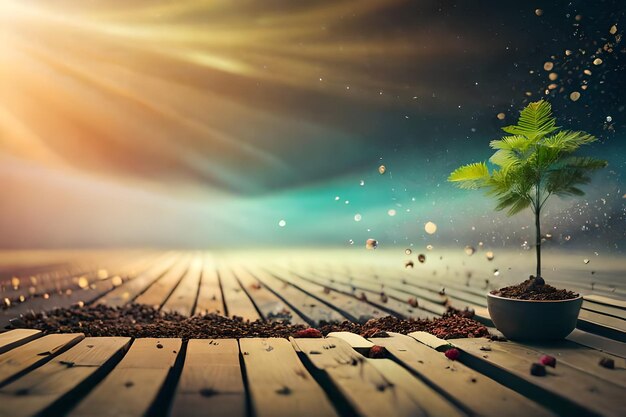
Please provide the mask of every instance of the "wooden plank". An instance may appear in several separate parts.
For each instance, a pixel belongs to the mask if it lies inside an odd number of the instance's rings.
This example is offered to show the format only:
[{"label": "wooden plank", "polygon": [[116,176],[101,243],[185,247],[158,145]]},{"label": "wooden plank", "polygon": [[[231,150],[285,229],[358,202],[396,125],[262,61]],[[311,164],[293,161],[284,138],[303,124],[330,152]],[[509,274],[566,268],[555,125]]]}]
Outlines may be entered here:
[{"label": "wooden plank", "polygon": [[180,256],[177,254],[172,254],[154,265],[153,267],[131,280],[126,282],[100,298],[95,303],[119,307],[132,301],[147,288],[169,270],[175,263]]},{"label": "wooden plank", "polygon": [[577,328],[622,342],[626,342],[626,321],[613,317],[586,310],[580,310]]},{"label": "wooden plank", "polygon": [[43,334],[40,330],[24,329],[15,329],[0,334],[0,354],[1,354],[15,348],[31,341],[39,337]]},{"label": "wooden plank", "polygon": [[565,363],[561,363],[555,368],[548,368],[546,377],[531,376],[530,371],[530,366],[539,359],[534,355],[523,354],[505,342],[493,342],[489,344],[491,351],[486,352],[479,349],[485,344],[485,340],[467,339],[456,339],[449,342],[463,350],[460,358],[462,362],[471,366],[509,386],[513,386],[546,405],[559,410],[563,413],[571,415],[589,415],[622,416],[626,407],[626,398],[623,394],[623,388],[569,366]]},{"label": "wooden plank", "polygon": [[252,407],[256,416],[260,417],[323,416],[338,416],[323,390],[312,377],[301,362],[289,341],[281,338],[269,338],[267,339],[240,339],[240,345],[243,356],[251,399]]},{"label": "wooden plank", "polygon": [[164,304],[162,310],[169,312],[175,312],[188,317],[192,315],[199,289],[200,281],[203,268],[203,259],[200,254],[196,254],[190,264],[189,269],[171,295]]},{"label": "wooden plank", "polygon": [[201,281],[196,304],[195,313],[200,314],[214,313],[221,314],[225,314],[224,304],[218,274],[213,260],[209,255],[205,255]]},{"label": "wooden plank", "polygon": [[623,320],[626,320],[626,310],[616,307],[610,306],[605,304],[592,302],[584,298],[582,306],[583,309],[589,310],[597,313],[602,314]]},{"label": "wooden plank", "polygon": [[[509,341],[505,346],[508,351],[513,351],[536,361],[541,355],[545,354],[553,356],[557,359],[557,364],[564,363],[571,367],[605,380],[606,382],[626,388],[626,359],[588,348],[567,340],[542,343],[538,342],[526,342],[522,344]],[[609,358],[614,360],[615,366],[618,371],[599,366],[599,361],[604,358]]]},{"label": "wooden plank", "polygon": [[317,370],[325,374],[339,392],[347,401],[350,407],[360,416],[427,416],[426,406],[430,402],[437,401],[438,397],[434,392],[427,396],[420,399],[398,386],[373,365],[364,357],[351,348],[349,344],[339,338],[319,339],[292,339],[292,342],[308,359]]},{"label": "wooden plank", "polygon": [[184,365],[171,410],[171,417],[246,417],[246,398],[244,384],[240,364],[239,346],[236,339],[220,339],[218,340],[189,340],[187,347]]},{"label": "wooden plank", "polygon": [[68,351],[54,358],[49,362],[0,389],[0,417],[25,417],[35,415],[45,411],[52,413],[50,409],[63,408],[63,403],[77,400],[76,393],[93,383],[96,375],[106,371],[118,358],[130,343],[130,339],[123,337],[92,337],[84,339]]},{"label": "wooden plank", "polygon": [[288,304],[267,288],[247,270],[239,266],[233,266],[233,272],[242,287],[253,301],[259,311],[263,314],[263,318],[269,321],[273,317],[280,317],[281,314],[289,314],[291,324],[302,324],[306,325],[309,323],[304,319]]},{"label": "wooden plank", "polygon": [[228,315],[242,317],[243,319],[252,321],[262,319],[256,308],[246,293],[242,289],[231,269],[222,265],[219,269],[219,277],[222,289],[225,306]]},{"label": "wooden plank", "polygon": [[127,417],[139,417],[147,414],[162,388],[167,376],[171,370],[182,345],[181,339],[161,339],[147,338],[135,340],[127,353],[120,363],[111,371],[103,381],[99,384],[71,411],[70,416],[99,417],[104,416]]},{"label": "wooden plank", "polygon": [[418,319],[429,318],[440,316],[447,310],[443,305],[431,303],[422,299],[422,306],[415,307],[411,306],[408,302],[410,295],[405,292],[395,290],[392,288],[383,286],[379,283],[375,283],[364,281],[343,279],[338,279],[336,274],[331,278],[326,278],[322,275],[307,275],[315,282],[329,287],[341,292],[346,295],[355,296],[362,293],[367,297],[368,302],[383,310],[385,310],[398,317]]},{"label": "wooden plank", "polygon": [[470,414],[485,416],[514,416],[525,417],[530,415],[537,416],[548,416],[553,414],[539,405],[520,394],[467,367],[461,363],[449,361],[443,353],[434,350],[418,342],[411,337],[394,333],[389,333],[391,337],[385,338],[369,338],[374,344],[384,346],[392,356],[404,366],[426,381],[438,391]]},{"label": "wooden plank", "polygon": [[374,344],[366,339],[357,334],[349,332],[341,331],[343,332],[332,332],[328,333],[327,338],[338,338],[344,341],[350,345],[354,349],[360,352],[367,351],[372,348]]},{"label": "wooden plank", "polygon": [[348,296],[329,287],[311,282],[294,273],[288,271],[272,269],[273,275],[284,281],[289,283],[337,310],[351,321],[358,322],[365,322],[371,318],[386,316],[386,313],[364,301],[360,300],[353,296]]},{"label": "wooden plank", "polygon": [[320,300],[305,292],[288,282],[279,279],[264,269],[257,267],[253,269],[253,273],[262,284],[266,286],[292,304],[293,308],[301,312],[301,315],[311,320],[311,325],[315,325],[322,321],[329,322],[341,322],[348,319],[338,311],[324,303]]},{"label": "wooden plank", "polygon": [[358,283],[367,284],[370,290],[386,291],[391,297],[393,293],[397,299],[403,302],[407,302],[409,297],[413,296],[421,305],[424,310],[429,311],[438,315],[442,315],[445,310],[443,306],[446,298],[441,296],[438,293],[430,291],[425,291],[419,288],[409,286],[403,283],[404,280],[399,280],[396,274],[391,274],[387,277],[374,274],[362,272],[350,272],[348,273],[334,273],[330,276],[336,280],[338,276],[347,278],[348,282],[354,284]]},{"label": "wooden plank", "polygon": [[626,358],[626,343],[621,342],[591,333],[585,332],[576,328],[566,339],[585,346],[620,357]]},{"label": "wooden plank", "polygon": [[157,280],[141,294],[135,299],[136,303],[152,306],[155,308],[161,308],[163,304],[164,304],[188,271],[191,259],[191,255],[187,254],[161,277]]},{"label": "wooden plank", "polygon": [[25,373],[47,362],[57,355],[62,353],[83,339],[84,335],[81,333],[76,333],[72,334],[52,334],[41,337],[31,342],[0,355],[0,386],[4,385],[10,380],[21,374]]},{"label": "wooden plank", "polygon": [[584,299],[592,302],[606,305],[621,309],[626,311],[626,300],[621,300],[608,297],[594,294],[590,295],[584,295]]}]

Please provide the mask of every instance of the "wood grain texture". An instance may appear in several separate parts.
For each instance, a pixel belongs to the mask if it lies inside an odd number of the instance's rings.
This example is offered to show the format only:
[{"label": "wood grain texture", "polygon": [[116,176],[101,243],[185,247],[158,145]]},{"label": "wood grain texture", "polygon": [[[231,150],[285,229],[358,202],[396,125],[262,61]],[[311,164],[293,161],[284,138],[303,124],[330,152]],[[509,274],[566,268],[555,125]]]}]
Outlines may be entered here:
[{"label": "wood grain texture", "polygon": [[562,362],[555,368],[547,368],[548,374],[544,377],[531,376],[530,371],[530,366],[538,360],[536,353],[529,354],[503,342],[494,342],[490,344],[491,351],[487,352],[481,351],[480,347],[485,344],[483,340],[467,339],[456,339],[450,342],[460,348],[468,355],[467,359],[484,363],[490,365],[492,369],[508,374],[513,378],[512,383],[520,382],[551,394],[552,399],[563,401],[563,405],[571,404],[580,413],[614,416],[624,415],[626,408],[626,398],[623,394],[623,388],[597,377],[578,370]]},{"label": "wood grain texture", "polygon": [[137,417],[145,415],[157,397],[169,372],[174,364],[181,347],[181,339],[157,339],[148,338],[135,340],[122,360],[95,389],[90,392],[68,415],[75,417]]},{"label": "wood grain texture", "polygon": [[281,299],[267,288],[246,269],[239,266],[233,266],[233,272],[243,288],[263,315],[264,319],[268,320],[277,315],[288,313],[292,316],[290,320],[291,324],[301,324],[306,325],[307,321],[303,319],[300,315]]},{"label": "wood grain texture", "polygon": [[42,336],[42,332],[38,330],[28,329],[15,329],[0,334],[0,354],[1,354],[17,347],[29,342],[30,341]]},{"label": "wood grain texture", "polygon": [[201,254],[195,254],[191,261],[187,272],[165,303],[162,308],[166,312],[175,312],[187,317],[191,316],[195,305],[200,283],[203,267],[203,260]]},{"label": "wood grain texture", "polygon": [[225,312],[223,299],[217,271],[214,261],[210,255],[205,255],[201,280],[195,311],[196,314],[216,313],[221,314]]},{"label": "wood grain texture", "polygon": [[337,338],[330,338],[326,339],[292,339],[292,341],[308,359],[315,368],[326,375],[359,416],[428,416],[427,412],[422,406],[412,395],[396,385],[364,357],[358,353],[346,342]]},{"label": "wood grain texture", "polygon": [[323,416],[338,416],[323,390],[312,377],[301,362],[289,341],[281,338],[270,338],[268,339],[240,339],[240,345],[246,369],[252,404],[255,414],[260,417]]},{"label": "wood grain texture", "polygon": [[4,385],[6,381],[18,375],[45,363],[74,345],[84,339],[84,334],[52,334],[41,337],[21,346],[0,355],[0,385]]},{"label": "wood grain texture", "polygon": [[348,319],[335,309],[323,303],[318,299],[288,282],[279,279],[263,268],[257,267],[254,270],[254,274],[261,283],[287,300],[306,317],[314,324],[323,321],[331,322],[334,321],[343,321]]},{"label": "wood grain texture", "polygon": [[246,398],[242,373],[240,366],[240,354],[238,342],[234,339],[224,339],[212,340],[189,340],[183,368],[171,410],[171,417],[246,417]]},{"label": "wood grain texture", "polygon": [[90,378],[99,370],[113,361],[130,344],[130,339],[123,337],[103,337],[93,338],[84,339],[74,347],[17,380],[0,389],[0,417],[23,417],[35,415],[64,400],[72,397],[73,393],[83,384],[91,384]]},{"label": "wood grain texture", "polygon": [[261,319],[261,317],[251,300],[246,293],[241,287],[232,271],[229,267],[223,266],[219,268],[219,276],[226,308],[229,316],[238,316],[250,321]]},{"label": "wood grain texture", "polygon": [[445,393],[465,409],[475,414],[485,416],[517,416],[521,417],[530,415],[543,416],[553,415],[550,412],[516,392],[499,384],[491,379],[457,362],[450,361],[444,354],[418,342],[410,337],[390,332],[391,338],[369,338],[371,342],[386,347],[390,354],[409,369],[438,388],[439,392]]}]

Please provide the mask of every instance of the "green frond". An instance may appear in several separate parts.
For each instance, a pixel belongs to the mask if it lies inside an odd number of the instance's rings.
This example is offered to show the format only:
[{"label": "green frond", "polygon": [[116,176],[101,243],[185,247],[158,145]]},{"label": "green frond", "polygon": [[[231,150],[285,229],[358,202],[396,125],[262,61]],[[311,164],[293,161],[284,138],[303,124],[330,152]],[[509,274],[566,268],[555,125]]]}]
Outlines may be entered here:
[{"label": "green frond", "polygon": [[583,131],[561,131],[553,135],[546,137],[541,141],[541,145],[567,153],[571,153],[577,150],[581,146],[595,142],[597,138]]},{"label": "green frond", "polygon": [[603,168],[609,165],[607,161],[591,157],[579,157],[574,156],[566,158],[562,162],[562,167],[567,168],[573,168],[587,170],[595,170]]},{"label": "green frond", "polygon": [[532,141],[536,141],[557,129],[555,125],[556,120],[552,115],[552,111],[550,103],[541,99],[540,101],[531,103],[520,112],[520,117],[516,125],[508,126],[503,128],[504,131],[513,135],[521,135]]},{"label": "green frond", "polygon": [[515,215],[531,206],[538,210],[552,194],[564,196],[579,196],[584,194],[581,187],[591,181],[590,172],[607,166],[607,162],[596,158],[575,156],[575,152],[582,146],[597,141],[595,137],[585,132],[571,131],[556,131],[555,119],[552,115],[550,103],[539,101],[528,105],[521,113],[517,124],[502,129],[510,135],[490,142],[490,147],[495,151],[488,160],[497,167],[490,172],[486,163],[475,163],[460,167],[449,175],[448,180],[465,189],[484,189],[486,194],[497,201],[496,210],[506,210],[508,215]]},{"label": "green frond", "polygon": [[458,168],[449,175],[448,181],[457,183],[457,187],[465,189],[479,189],[489,177],[489,171],[485,162],[478,162],[463,166]]},{"label": "green frond", "polygon": [[515,135],[513,136],[506,136],[501,139],[497,140],[492,140],[490,143],[490,147],[494,149],[500,149],[513,151],[524,152],[526,151],[531,143],[525,136],[519,135]]}]

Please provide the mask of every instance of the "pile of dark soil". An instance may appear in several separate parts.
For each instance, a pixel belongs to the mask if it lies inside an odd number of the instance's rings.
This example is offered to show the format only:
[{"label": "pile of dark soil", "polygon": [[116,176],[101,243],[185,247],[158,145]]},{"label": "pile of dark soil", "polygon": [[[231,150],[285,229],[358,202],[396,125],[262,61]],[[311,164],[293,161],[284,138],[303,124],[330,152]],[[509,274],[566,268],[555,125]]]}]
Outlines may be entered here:
[{"label": "pile of dark soil", "polygon": [[513,286],[503,288],[491,291],[491,294],[502,297],[524,300],[566,300],[576,298],[580,294],[564,289],[558,289],[552,286],[545,284],[538,284],[535,278],[531,278],[521,283]]},{"label": "pile of dark soil", "polygon": [[[283,321],[247,321],[237,317],[230,318],[214,314],[199,316],[188,318],[175,313],[165,313],[144,305],[132,304],[119,308],[100,305],[81,307],[77,306],[65,309],[56,309],[46,313],[28,314],[12,322],[13,327],[39,329],[46,333],[66,333],[79,332],[89,336],[122,336],[138,338],[154,337],[159,339],[168,337],[187,339],[270,337],[285,337],[294,336],[306,327],[302,325],[293,325]],[[403,320],[391,316],[370,320],[362,325],[346,321],[342,323],[321,323],[318,328],[324,336],[333,331],[348,331],[360,334],[366,337],[385,336],[385,332],[390,331],[405,334],[416,331],[427,331],[443,339],[489,336],[487,328],[470,318],[449,313],[445,317],[429,320]]]},{"label": "pile of dark soil", "polygon": [[424,331],[432,334],[442,339],[464,338],[485,337],[489,337],[488,329],[483,325],[473,319],[465,317],[461,315],[452,315],[450,314],[440,318],[419,320],[405,320],[390,316],[370,320],[362,325],[346,321],[341,323],[327,324],[320,326],[321,332],[325,335],[331,332],[338,331],[347,331],[359,334],[364,337],[385,337],[385,332],[392,332],[406,334],[417,331]]}]

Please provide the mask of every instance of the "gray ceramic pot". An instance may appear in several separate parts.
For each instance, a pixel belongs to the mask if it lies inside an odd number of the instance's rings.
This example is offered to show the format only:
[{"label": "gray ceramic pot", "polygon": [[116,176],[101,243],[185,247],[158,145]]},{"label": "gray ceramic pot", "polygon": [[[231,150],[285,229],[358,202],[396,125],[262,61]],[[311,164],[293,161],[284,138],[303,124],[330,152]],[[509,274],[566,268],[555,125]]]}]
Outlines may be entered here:
[{"label": "gray ceramic pot", "polygon": [[502,297],[488,294],[488,309],[492,320],[497,329],[503,333],[507,338],[514,340],[556,340],[563,339],[575,329],[579,312],[583,301],[581,296],[570,300],[547,301],[521,300]]}]

